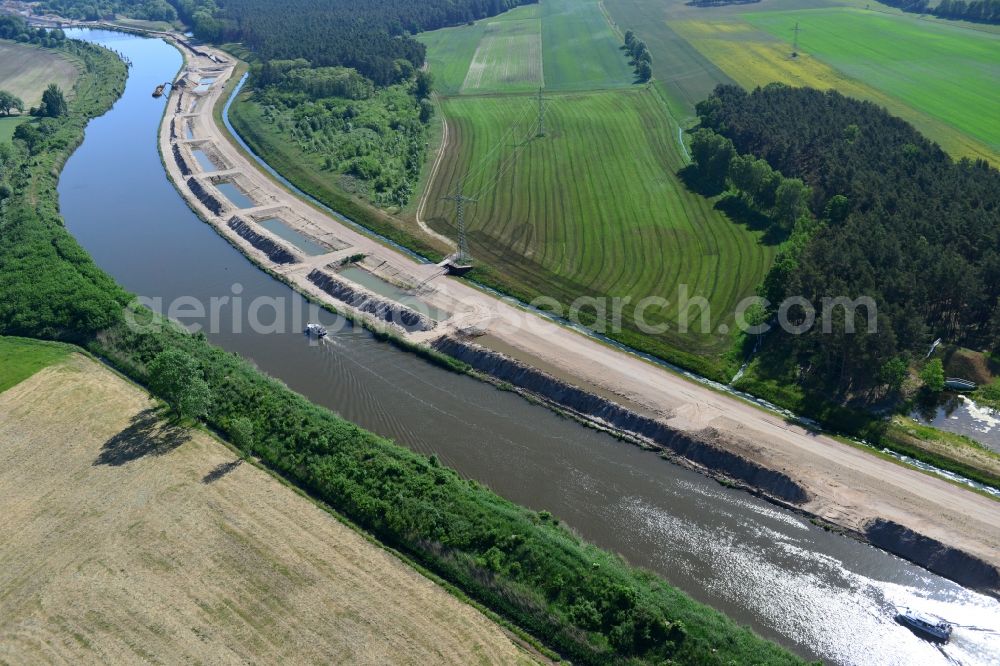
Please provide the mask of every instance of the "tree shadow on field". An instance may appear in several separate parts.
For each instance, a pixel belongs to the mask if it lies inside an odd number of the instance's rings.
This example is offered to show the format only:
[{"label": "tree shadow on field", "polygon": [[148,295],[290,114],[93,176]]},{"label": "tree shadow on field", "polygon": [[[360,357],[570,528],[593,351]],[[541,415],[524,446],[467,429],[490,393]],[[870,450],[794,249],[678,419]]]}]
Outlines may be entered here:
[{"label": "tree shadow on field", "polygon": [[219,464],[204,476],[202,479],[202,484],[210,484],[216,482],[236,469],[243,463],[243,459],[237,459],[232,461]]},{"label": "tree shadow on field", "polygon": [[128,426],[105,443],[93,465],[120,466],[148,455],[163,455],[176,448],[191,438],[187,428],[163,420],[161,413],[156,408],[148,408],[135,415]]},{"label": "tree shadow on field", "polygon": [[721,185],[707,182],[700,174],[697,168],[694,164],[688,164],[677,171],[676,175],[691,192],[707,197],[713,197],[722,193],[724,189]]},{"label": "tree shadow on field", "polygon": [[771,218],[752,209],[739,196],[731,195],[725,195],[713,207],[723,213],[733,222],[742,225],[750,231],[763,232],[760,240],[761,244],[770,246],[779,245],[788,239],[789,233],[774,222]]}]

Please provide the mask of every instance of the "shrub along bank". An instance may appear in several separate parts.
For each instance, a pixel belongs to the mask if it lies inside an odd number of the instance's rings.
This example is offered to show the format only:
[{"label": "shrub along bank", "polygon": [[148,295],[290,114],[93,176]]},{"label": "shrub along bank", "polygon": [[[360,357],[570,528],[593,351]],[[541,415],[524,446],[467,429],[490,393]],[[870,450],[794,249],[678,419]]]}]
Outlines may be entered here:
[{"label": "shrub along bank", "polygon": [[87,120],[105,111],[121,92],[126,70],[111,53],[92,46],[75,45],[86,67],[67,116],[36,120],[3,157],[3,178],[9,190],[2,204],[0,259],[0,333],[78,341],[106,358],[135,379],[148,382],[152,362],[168,350],[186,356],[212,397],[204,411],[205,420],[279,473],[473,597],[535,635],[566,656],[583,663],[637,663],[673,661],[702,664],[745,663],[796,663],[798,659],[646,572],[631,567],[617,557],[581,541],[549,515],[515,505],[437,463],[368,432],[311,403],[237,357],[170,326],[141,334],[123,324],[122,309],[130,296],[101,271],[64,228],[57,212],[55,185],[59,168],[80,140]]}]

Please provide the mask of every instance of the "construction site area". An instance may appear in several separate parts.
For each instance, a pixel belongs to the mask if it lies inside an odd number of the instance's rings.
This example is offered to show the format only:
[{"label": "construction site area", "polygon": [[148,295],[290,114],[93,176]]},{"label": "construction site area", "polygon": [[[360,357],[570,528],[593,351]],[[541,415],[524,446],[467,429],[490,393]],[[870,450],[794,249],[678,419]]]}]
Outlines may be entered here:
[{"label": "construction site area", "polygon": [[[166,113],[160,128],[160,148],[169,177],[194,211],[235,247],[270,274],[346,316],[392,332],[398,338],[458,358],[482,376],[540,400],[562,412],[664,452],[680,462],[817,517],[870,541],[874,529],[892,525],[894,538],[880,540],[880,546],[918,562],[919,555],[911,550],[912,535],[921,535],[937,543],[935,561],[952,563],[937,572],[954,577],[974,563],[983,576],[967,584],[996,589],[1000,530],[993,500],[811,430],[779,413],[727,392],[727,388],[675,370],[568,326],[448,274],[469,265],[460,234],[457,253],[438,266],[365,231],[351,221],[293,191],[219,122],[215,113],[233,93],[238,63],[229,55],[208,47],[181,48],[186,63],[180,79],[170,86]],[[453,201],[460,222],[464,196],[460,189]]]},{"label": "construction site area", "polygon": [[161,144],[168,148],[166,166],[174,183],[192,207],[234,245],[262,267],[302,291],[348,315],[407,334],[454,329],[472,330],[485,315],[475,307],[465,306],[437,279],[450,272],[461,271],[461,263],[447,259],[439,264],[411,262],[405,266],[381,243],[333,220],[262,174],[220,131],[212,116],[237,63],[225,61],[223,56],[185,48],[187,68],[170,87],[167,118],[161,129]]}]

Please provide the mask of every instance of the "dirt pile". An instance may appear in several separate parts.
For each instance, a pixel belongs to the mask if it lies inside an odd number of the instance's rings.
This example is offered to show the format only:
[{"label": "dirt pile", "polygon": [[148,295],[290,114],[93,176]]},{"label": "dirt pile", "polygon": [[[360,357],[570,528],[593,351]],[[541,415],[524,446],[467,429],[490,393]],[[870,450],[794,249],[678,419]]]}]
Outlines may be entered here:
[{"label": "dirt pile", "polygon": [[233,216],[227,223],[230,228],[255,248],[264,253],[273,262],[277,264],[292,264],[301,261],[298,257],[274,241],[258,232],[247,222],[239,216]]},{"label": "dirt pile", "polygon": [[359,287],[347,283],[323,271],[314,268],[306,278],[326,293],[360,311],[371,315],[381,320],[399,327],[405,331],[428,331],[435,327],[436,323],[428,317],[402,304],[378,296]]},{"label": "dirt pile", "polygon": [[931,571],[967,586],[996,596],[1000,594],[1000,571],[995,567],[967,553],[915,532],[894,522],[881,519],[874,519],[866,526],[865,535],[872,544],[926,568]]}]

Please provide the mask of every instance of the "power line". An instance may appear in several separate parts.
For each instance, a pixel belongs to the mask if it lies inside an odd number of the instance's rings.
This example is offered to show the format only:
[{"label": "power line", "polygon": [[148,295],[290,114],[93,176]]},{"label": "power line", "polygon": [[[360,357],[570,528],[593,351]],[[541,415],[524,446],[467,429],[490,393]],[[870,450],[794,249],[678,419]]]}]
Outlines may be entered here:
[{"label": "power line", "polygon": [[479,190],[475,194],[476,198],[481,198],[497,186],[505,174],[513,167],[517,160],[518,154],[518,150],[529,142],[532,138],[532,134],[530,130],[522,140],[513,144],[514,150],[503,160],[498,164],[496,175]]},{"label": "power line", "polygon": [[479,199],[464,196],[463,191],[464,185],[464,181],[460,179],[457,193],[450,196],[444,197],[444,199],[456,202],[457,212],[458,238],[458,253],[456,259],[456,265],[461,266],[470,265],[472,260],[468,249],[464,211],[465,203],[474,203]]},{"label": "power line", "polygon": [[462,180],[466,182],[474,181],[490,164],[490,160],[494,153],[506,145],[508,138],[526,119],[532,107],[528,104],[517,119],[503,134],[493,147],[480,159],[478,163],[467,172]]},{"label": "power line", "polygon": [[539,87],[537,95],[537,126],[536,137],[541,137],[545,135],[544,123],[545,109],[545,101],[548,101],[542,96],[543,91],[542,87]]},{"label": "power line", "polygon": [[[537,133],[534,138],[531,131],[529,130],[520,141],[515,142],[513,145],[514,149],[508,157],[500,162],[497,168],[496,175],[492,178],[492,182],[489,182],[476,192],[476,197],[481,198],[487,193],[497,186],[502,178],[513,166],[516,162],[518,155],[518,149],[528,144],[532,139],[537,137]],[[548,111],[548,105],[545,105],[539,118],[536,124],[536,130],[540,125],[544,130],[544,119]]]},{"label": "power line", "polygon": [[[456,221],[458,229],[458,251],[454,262],[459,266],[471,266],[472,258],[468,248],[465,215],[465,205],[474,203],[497,186],[502,178],[516,163],[519,149],[528,143],[532,138],[532,130],[525,134],[522,140],[514,143],[512,153],[498,161],[496,174],[471,196],[465,196],[465,185],[469,179],[480,176],[490,164],[492,156],[505,145],[508,137],[513,135],[525,119],[531,107],[527,105],[525,110],[514,124],[502,135],[500,140],[483,157],[476,167],[459,179],[457,192],[442,198],[456,203]],[[535,138],[544,136],[544,122],[548,107],[539,87],[537,114],[534,130]]]}]

